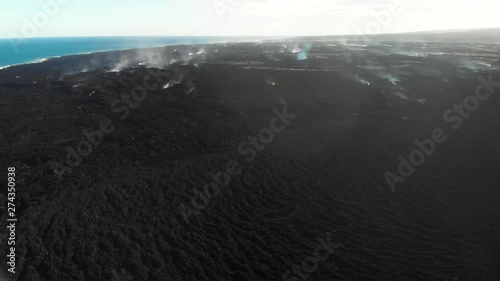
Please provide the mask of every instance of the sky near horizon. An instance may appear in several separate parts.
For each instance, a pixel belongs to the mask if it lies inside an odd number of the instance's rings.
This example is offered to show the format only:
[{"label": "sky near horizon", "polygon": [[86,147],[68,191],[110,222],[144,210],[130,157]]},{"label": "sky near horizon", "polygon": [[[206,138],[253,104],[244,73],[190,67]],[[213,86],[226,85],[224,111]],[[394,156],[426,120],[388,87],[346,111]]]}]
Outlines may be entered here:
[{"label": "sky near horizon", "polygon": [[432,30],[489,28],[500,28],[500,19],[498,15],[500,1],[496,0],[311,0],[127,0],[25,0],[23,1],[4,1],[0,6],[0,38],[27,37],[102,36],[155,36],[160,35],[213,36],[286,36],[309,35],[330,35],[368,33],[387,33]]}]

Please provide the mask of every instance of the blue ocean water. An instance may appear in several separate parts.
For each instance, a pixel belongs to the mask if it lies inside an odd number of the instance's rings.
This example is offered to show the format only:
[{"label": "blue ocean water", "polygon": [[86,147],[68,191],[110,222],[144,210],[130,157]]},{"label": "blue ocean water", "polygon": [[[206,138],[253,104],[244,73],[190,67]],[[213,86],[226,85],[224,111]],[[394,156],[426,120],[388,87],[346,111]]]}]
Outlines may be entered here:
[{"label": "blue ocean water", "polygon": [[224,40],[224,38],[212,37],[61,37],[57,38],[40,38],[18,39],[0,39],[0,67],[19,64],[35,62],[45,58],[76,54],[90,53],[99,51],[120,50],[136,48],[146,48],[177,44],[199,44],[216,42]]}]

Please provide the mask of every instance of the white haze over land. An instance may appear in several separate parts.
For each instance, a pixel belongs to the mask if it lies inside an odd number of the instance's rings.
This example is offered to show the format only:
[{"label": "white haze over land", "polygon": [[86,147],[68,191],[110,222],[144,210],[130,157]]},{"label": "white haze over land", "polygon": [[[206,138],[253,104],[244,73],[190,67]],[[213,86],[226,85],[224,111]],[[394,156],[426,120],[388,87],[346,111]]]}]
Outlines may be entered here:
[{"label": "white haze over land", "polygon": [[[378,21],[381,29],[373,29],[373,33],[387,33],[432,30],[490,28],[500,27],[500,19],[498,15],[500,1],[496,0],[314,0],[152,0],[148,1],[130,0],[88,0],[86,1],[70,1],[58,7],[58,11],[50,15],[47,22],[38,28],[35,37],[68,36],[126,36],[137,35],[144,36],[167,35],[204,36],[210,35],[221,36],[278,36],[355,34],[357,30],[365,30],[366,26]],[[8,38],[20,34],[24,24],[31,20],[39,13],[44,11],[40,4],[58,0],[27,0],[25,1],[4,1],[0,14],[0,37]]]},{"label": "white haze over land", "polygon": [[160,48],[142,49],[137,50],[134,55],[128,54],[123,56],[119,61],[114,63],[110,72],[119,72],[126,68],[138,66],[142,66],[160,68],[173,64],[190,65],[198,66],[197,62],[203,62],[206,57],[206,53],[204,47],[192,46],[185,49],[175,50],[165,53],[166,51]]}]

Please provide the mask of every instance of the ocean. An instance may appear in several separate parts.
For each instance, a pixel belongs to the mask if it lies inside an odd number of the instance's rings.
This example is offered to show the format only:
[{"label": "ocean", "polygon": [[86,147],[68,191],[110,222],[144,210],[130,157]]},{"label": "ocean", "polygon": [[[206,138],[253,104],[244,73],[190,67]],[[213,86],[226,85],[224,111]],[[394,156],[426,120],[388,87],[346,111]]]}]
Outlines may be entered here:
[{"label": "ocean", "polygon": [[89,53],[101,51],[120,50],[139,48],[143,48],[158,47],[166,45],[183,44],[200,44],[216,42],[227,40],[227,38],[217,37],[174,37],[171,36],[167,37],[69,37],[47,38],[11,39],[0,39],[0,68],[12,65],[29,63],[33,63],[49,57]]}]

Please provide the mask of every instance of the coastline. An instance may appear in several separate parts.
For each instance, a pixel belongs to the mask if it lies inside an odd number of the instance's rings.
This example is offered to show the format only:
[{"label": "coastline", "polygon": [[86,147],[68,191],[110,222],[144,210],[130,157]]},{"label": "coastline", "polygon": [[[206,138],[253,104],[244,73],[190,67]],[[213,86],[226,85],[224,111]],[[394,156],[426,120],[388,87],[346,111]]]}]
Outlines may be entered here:
[{"label": "coastline", "polygon": [[[199,36],[175,36],[162,38],[176,40],[186,38],[186,41],[179,41],[172,43],[160,44],[153,46],[114,48],[106,49],[108,48],[99,49],[86,52],[75,52],[57,55],[46,56],[28,60],[23,62],[0,65],[0,71],[16,66],[35,64],[63,57],[101,53],[141,50],[167,47],[178,46],[194,46],[215,44],[240,43],[256,43],[271,42],[300,41],[331,41],[342,42],[346,40],[355,44],[358,43],[366,45],[367,40],[375,42],[391,41],[396,42],[400,41],[413,42],[437,42],[446,43],[451,42],[465,44],[470,44],[467,42],[463,42],[463,37],[461,32],[443,33],[438,32],[434,33],[430,32],[412,32],[403,34],[399,33],[358,35],[351,34],[347,35],[300,36],[246,36],[242,37],[224,36],[203,37]],[[492,30],[481,30],[477,33],[472,35],[475,43],[482,42],[485,44],[500,45],[500,36],[493,31],[498,31],[498,29]],[[38,39],[71,40],[77,38],[89,39],[96,38],[102,40],[108,38],[126,38],[135,39],[144,38],[149,39],[158,37],[118,37],[69,37],[47,38],[29,38],[32,39]],[[490,36],[495,39],[487,43],[480,40],[486,35]],[[1,38],[0,42],[11,40],[6,38]],[[213,40],[203,41],[203,39],[213,38]],[[196,42],[201,40],[202,42]]]},{"label": "coastline", "polygon": [[[187,40],[184,42],[166,43],[150,46],[139,47],[134,47],[114,48],[110,49],[104,48],[86,52],[79,52],[69,53],[58,55],[49,56],[41,57],[29,60],[23,62],[10,64],[0,65],[0,71],[4,69],[16,66],[40,63],[56,58],[79,55],[86,55],[106,52],[127,51],[140,50],[158,48],[177,46],[192,46],[213,44],[234,43],[257,42],[264,40],[264,37],[250,37],[246,38],[238,37],[224,39],[221,37],[214,37],[214,40],[203,41],[203,39],[208,39],[205,37],[193,37],[185,36],[185,38],[197,39],[195,40]],[[171,37],[177,39],[184,38],[184,36],[180,37]],[[74,39],[74,37],[68,37],[68,39]],[[114,38],[112,37],[101,37],[104,38]],[[138,39],[135,37],[129,37],[131,38]],[[81,38],[87,38],[86,36]],[[8,40],[3,38],[2,40]],[[123,38],[121,37],[115,37],[118,38]],[[55,38],[58,39],[63,39],[61,38]]]},{"label": "coastline", "polygon": [[[73,56],[79,56],[96,54],[101,53],[105,53],[123,51],[131,51],[145,49],[150,49],[167,47],[176,46],[181,46],[184,44],[174,44],[172,45],[165,45],[153,47],[135,48],[118,49],[106,50],[100,50],[89,52],[68,54],[56,56],[51,56],[37,59],[33,61],[30,61],[16,64],[0,66],[0,71],[6,69],[13,67],[20,66],[36,64],[45,62],[50,60],[55,59]],[[191,45],[205,45],[202,43],[198,44],[188,44]]]}]

